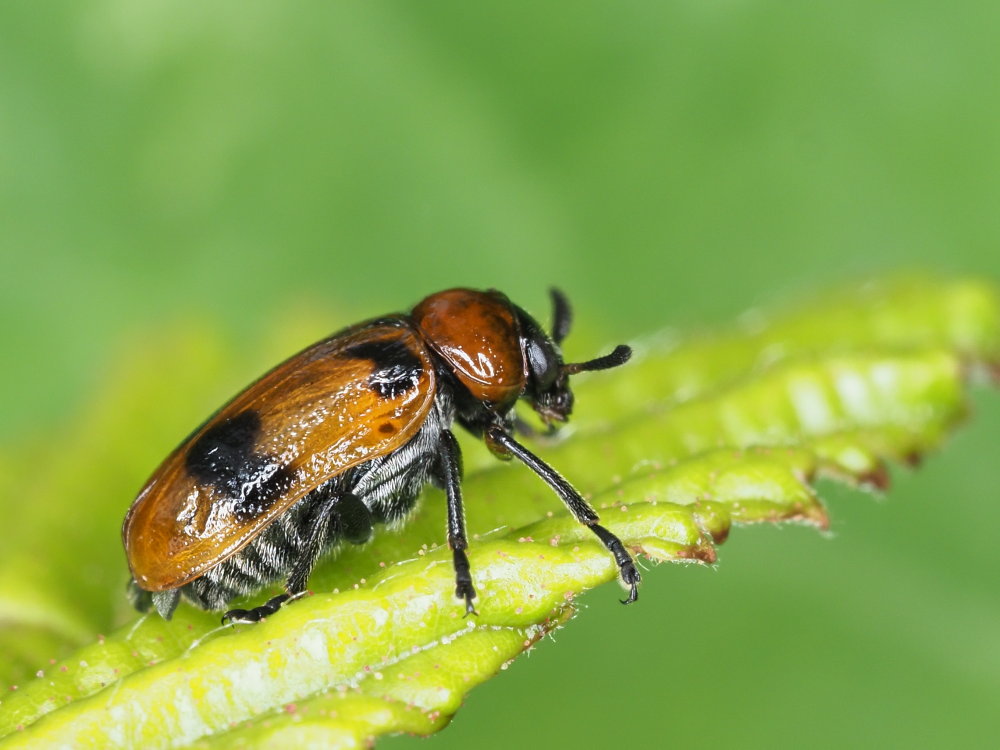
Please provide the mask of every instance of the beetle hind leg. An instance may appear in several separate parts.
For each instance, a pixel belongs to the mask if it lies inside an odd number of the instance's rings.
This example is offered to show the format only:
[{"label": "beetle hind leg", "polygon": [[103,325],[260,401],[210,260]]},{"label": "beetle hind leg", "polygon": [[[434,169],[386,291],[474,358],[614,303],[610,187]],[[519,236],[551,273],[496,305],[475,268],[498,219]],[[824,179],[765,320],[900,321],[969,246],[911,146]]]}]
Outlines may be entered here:
[{"label": "beetle hind leg", "polygon": [[126,595],[130,603],[139,613],[147,613],[152,605],[152,593],[141,588],[133,578],[130,578],[126,587]]},{"label": "beetle hind leg", "polygon": [[127,597],[134,608],[141,613],[147,613],[152,606],[166,621],[170,620],[180,600],[181,593],[180,589],[171,589],[164,591],[150,592],[141,588],[134,579],[130,579],[127,588]]},{"label": "beetle hind leg", "polygon": [[331,542],[343,538],[354,543],[365,543],[370,537],[374,528],[370,512],[357,496],[348,492],[332,491],[321,500],[305,519],[305,542],[295,561],[288,578],[285,592],[273,597],[260,606],[250,609],[231,609],[222,616],[222,623],[245,624],[256,623],[274,614],[285,604],[306,593],[306,584],[316,562]]}]

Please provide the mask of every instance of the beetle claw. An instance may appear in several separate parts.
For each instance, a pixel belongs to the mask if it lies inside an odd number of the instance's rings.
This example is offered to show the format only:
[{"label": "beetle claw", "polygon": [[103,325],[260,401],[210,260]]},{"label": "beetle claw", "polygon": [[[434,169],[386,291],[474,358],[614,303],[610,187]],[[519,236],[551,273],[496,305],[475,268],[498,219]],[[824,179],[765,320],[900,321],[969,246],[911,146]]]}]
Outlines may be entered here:
[{"label": "beetle claw", "polygon": [[456,597],[464,599],[466,612],[463,619],[471,614],[479,616],[473,604],[473,600],[477,595],[472,585],[471,581],[460,581],[456,587]]},{"label": "beetle claw", "polygon": [[479,615],[478,611],[475,608],[470,597],[465,598],[466,611],[464,616],[463,614],[463,619],[468,617],[470,614],[478,617]]},{"label": "beetle claw", "polygon": [[638,584],[641,579],[640,575],[634,564],[630,560],[629,564],[622,567],[621,572],[622,579],[629,587],[629,593],[626,599],[618,601],[625,606],[636,601],[638,597]]}]

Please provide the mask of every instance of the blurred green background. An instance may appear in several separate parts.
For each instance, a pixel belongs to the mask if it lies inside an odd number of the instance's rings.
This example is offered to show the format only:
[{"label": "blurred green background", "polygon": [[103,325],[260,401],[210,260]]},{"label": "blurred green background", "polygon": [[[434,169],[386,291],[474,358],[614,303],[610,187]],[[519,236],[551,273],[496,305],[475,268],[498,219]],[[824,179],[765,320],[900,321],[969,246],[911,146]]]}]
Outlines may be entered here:
[{"label": "blurred green background", "polygon": [[[573,2],[478,4],[454,2],[20,2],[0,4],[0,310],[3,338],[1,438],[8,447],[46,439],[83,411],[123,341],[151,339],[170,326],[203,326],[246,352],[290,310],[322,310],[331,330],[364,317],[407,307],[426,293],[452,285],[496,286],[545,318],[545,287],[556,282],[576,301],[580,339],[599,341],[726,320],[753,305],[803,294],[836,280],[905,267],[1000,278],[1000,5],[982,2]],[[877,505],[842,488],[823,488],[833,507],[833,542],[804,529],[741,529],[725,547],[717,571],[663,566],[647,575],[640,605],[622,609],[610,587],[585,597],[586,614],[472,696],[451,727],[431,741],[436,747],[649,744],[810,747],[950,747],[994,740],[1000,683],[1000,602],[996,557],[1000,399],[983,393],[973,423],[917,474],[897,471],[890,504]],[[3,514],[18,514],[16,494],[2,498]],[[384,747],[413,747],[420,741],[401,737]],[[252,378],[257,368],[245,371],[227,390]],[[215,401],[189,407],[202,415]],[[168,447],[184,433],[161,436]]]}]

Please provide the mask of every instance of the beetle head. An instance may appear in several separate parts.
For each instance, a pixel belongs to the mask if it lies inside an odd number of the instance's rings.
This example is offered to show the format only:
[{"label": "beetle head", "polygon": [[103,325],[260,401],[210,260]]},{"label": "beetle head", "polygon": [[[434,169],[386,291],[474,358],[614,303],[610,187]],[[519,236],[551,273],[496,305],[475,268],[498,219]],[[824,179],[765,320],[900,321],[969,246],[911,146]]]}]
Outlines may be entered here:
[{"label": "beetle head", "polygon": [[564,363],[559,345],[568,333],[571,323],[571,313],[568,301],[560,291],[551,288],[554,311],[554,319],[551,337],[545,333],[534,319],[518,309],[521,332],[521,345],[525,363],[526,381],[523,396],[546,424],[565,422],[572,411],[574,398],[569,382],[569,377],[578,372],[608,369],[624,364],[631,357],[632,349],[625,345],[620,345],[610,354],[580,363]]}]

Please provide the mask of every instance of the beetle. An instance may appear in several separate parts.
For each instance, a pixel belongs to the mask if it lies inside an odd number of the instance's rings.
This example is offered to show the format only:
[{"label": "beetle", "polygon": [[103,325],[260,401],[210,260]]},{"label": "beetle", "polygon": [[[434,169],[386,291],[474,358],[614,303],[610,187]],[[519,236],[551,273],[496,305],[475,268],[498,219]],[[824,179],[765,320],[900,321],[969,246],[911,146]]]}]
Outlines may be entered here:
[{"label": "beetle", "polygon": [[285,592],[252,609],[228,609],[222,622],[253,623],[276,612],[286,601],[303,593],[315,562],[329,549],[342,541],[363,544],[371,538],[375,524],[400,521],[411,511],[423,486],[429,482],[444,488],[447,500],[447,536],[453,559],[457,597],[464,600],[466,614],[474,613],[475,592],[469,564],[461,485],[461,453],[451,427],[455,422],[482,439],[498,458],[520,460],[551,487],[577,519],[597,536],[614,558],[628,594],[623,603],[635,602],[640,575],[622,541],[599,523],[598,514],[566,479],[513,437],[516,429],[531,430],[514,415],[517,402],[524,399],[552,431],[570,416],[574,401],[568,378],[579,372],[615,368],[630,359],[632,349],[622,344],[607,355],[579,363],[563,363],[560,346],[571,326],[571,309],[563,293],[551,289],[554,317],[551,335],[501,292],[454,288],[427,296],[408,314],[391,314],[350,327],[309,347],[269,371],[222,407],[167,457],[142,488],[124,520],[122,535],[131,574],[129,597],[140,612],[152,607],[169,620],[182,596],[202,609],[223,610],[236,598],[284,578]]}]

